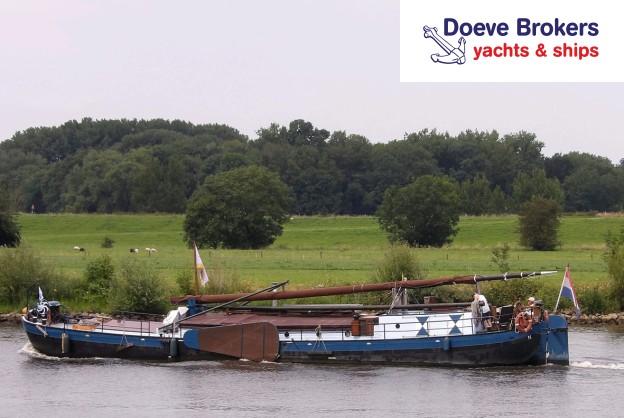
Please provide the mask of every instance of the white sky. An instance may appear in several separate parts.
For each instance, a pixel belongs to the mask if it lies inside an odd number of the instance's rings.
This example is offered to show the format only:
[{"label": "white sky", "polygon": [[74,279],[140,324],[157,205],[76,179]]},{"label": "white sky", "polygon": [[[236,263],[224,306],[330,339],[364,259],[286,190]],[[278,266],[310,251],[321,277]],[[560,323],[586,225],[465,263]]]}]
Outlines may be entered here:
[{"label": "white sky", "polygon": [[182,119],[196,124],[225,123],[254,139],[257,130],[274,122],[284,126],[294,119],[304,119],[323,129],[365,135],[371,142],[386,142],[428,128],[455,135],[464,130],[497,131],[502,135],[523,130],[535,133],[545,145],[544,155],[577,151],[606,157],[616,163],[624,157],[624,143],[619,134],[624,118],[624,83],[436,83],[399,83],[399,0],[357,0],[156,0],[108,1],[66,0],[0,1],[0,139],[10,138],[15,132],[38,126],[57,126],[69,120],[92,119]]}]

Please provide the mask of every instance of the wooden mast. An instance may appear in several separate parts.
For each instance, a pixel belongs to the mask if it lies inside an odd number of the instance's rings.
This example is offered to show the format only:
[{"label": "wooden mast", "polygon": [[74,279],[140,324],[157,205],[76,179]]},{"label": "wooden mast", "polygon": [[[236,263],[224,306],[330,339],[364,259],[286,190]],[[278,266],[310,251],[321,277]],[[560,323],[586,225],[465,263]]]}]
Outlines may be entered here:
[{"label": "wooden mast", "polygon": [[267,292],[253,295],[249,294],[231,294],[192,296],[170,297],[170,303],[175,304],[193,299],[202,303],[225,303],[244,296],[246,301],[270,300],[317,297],[371,292],[387,290],[395,288],[415,289],[457,284],[476,284],[483,281],[504,280],[519,278],[527,278],[556,273],[556,271],[545,271],[543,272],[532,272],[506,273],[498,275],[488,276],[470,275],[431,279],[399,281],[391,282],[341,286],[336,287],[290,290],[279,292]]}]

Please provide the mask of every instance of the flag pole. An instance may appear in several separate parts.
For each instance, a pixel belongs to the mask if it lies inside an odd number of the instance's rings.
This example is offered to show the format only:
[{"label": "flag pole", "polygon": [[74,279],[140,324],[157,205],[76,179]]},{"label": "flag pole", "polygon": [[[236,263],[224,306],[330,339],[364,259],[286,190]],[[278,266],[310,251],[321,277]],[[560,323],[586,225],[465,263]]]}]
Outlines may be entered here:
[{"label": "flag pole", "polygon": [[197,259],[197,248],[196,243],[194,240],[193,255],[194,276],[195,292],[195,296],[198,296],[199,294],[198,276],[197,273],[197,263],[196,265]]}]

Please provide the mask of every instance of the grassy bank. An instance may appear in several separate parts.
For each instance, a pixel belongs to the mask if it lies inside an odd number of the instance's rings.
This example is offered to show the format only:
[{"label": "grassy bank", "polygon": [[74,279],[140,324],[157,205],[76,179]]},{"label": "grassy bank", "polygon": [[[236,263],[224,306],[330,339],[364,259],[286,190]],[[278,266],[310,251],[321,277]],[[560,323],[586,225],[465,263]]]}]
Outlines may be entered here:
[{"label": "grassy bank", "polygon": [[[272,281],[290,280],[292,285],[302,287],[320,285],[361,282],[368,279],[376,264],[382,260],[388,245],[385,235],[373,217],[295,217],[286,226],[283,234],[272,247],[262,250],[201,250],[202,257],[209,270],[227,271],[260,287]],[[182,215],[38,215],[24,214],[19,217],[24,242],[37,248],[46,262],[66,275],[82,275],[87,262],[103,254],[109,254],[115,261],[126,257],[140,257],[161,273],[163,277],[173,279],[179,272],[192,269],[192,251],[185,246],[182,237]],[[575,283],[594,283],[607,279],[602,256],[604,236],[609,230],[618,231],[624,218],[601,216],[567,216],[563,218],[560,234],[562,246],[558,251],[550,252],[527,251],[518,247],[517,220],[516,216],[489,216],[485,217],[462,217],[459,224],[459,232],[452,245],[441,248],[413,249],[429,277],[478,273],[489,274],[497,272],[497,267],[492,261],[492,248],[507,242],[511,247],[509,262],[511,271],[526,270],[563,270],[569,262]],[[115,240],[113,248],[101,248],[101,242],[105,236]],[[150,255],[145,251],[145,247],[156,248],[158,252]],[[74,245],[85,248],[85,253],[73,250]],[[129,248],[139,248],[139,254],[131,254]]]}]

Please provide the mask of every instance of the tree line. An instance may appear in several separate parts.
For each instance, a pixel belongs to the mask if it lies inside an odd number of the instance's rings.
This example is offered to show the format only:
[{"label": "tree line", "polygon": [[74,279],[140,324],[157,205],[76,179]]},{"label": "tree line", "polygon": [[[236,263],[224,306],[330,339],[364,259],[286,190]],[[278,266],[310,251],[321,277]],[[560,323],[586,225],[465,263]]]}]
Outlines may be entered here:
[{"label": "tree line", "polygon": [[519,212],[522,205],[536,195],[557,201],[565,211],[621,211],[624,207],[624,159],[616,166],[607,158],[585,153],[574,152],[546,157],[542,154],[544,145],[534,134],[523,131],[502,136],[495,132],[466,131],[454,136],[434,130],[423,130],[386,143],[371,143],[365,136],[338,131],[330,132],[304,120],[293,120],[287,127],[276,124],[258,130],[252,140],[234,128],[219,124],[194,124],[178,120],[96,120],[85,118],[80,121],[69,121],[60,126],[29,128],[0,143],[0,189],[8,206],[15,211],[93,213],[135,212],[150,213],[184,213],[193,194],[209,177],[238,168],[257,166],[265,168],[276,174],[292,193],[292,213],[306,215],[318,214],[369,215],[377,213],[387,189],[406,187],[422,176],[442,177],[456,184],[459,191],[461,212],[474,215]]}]

